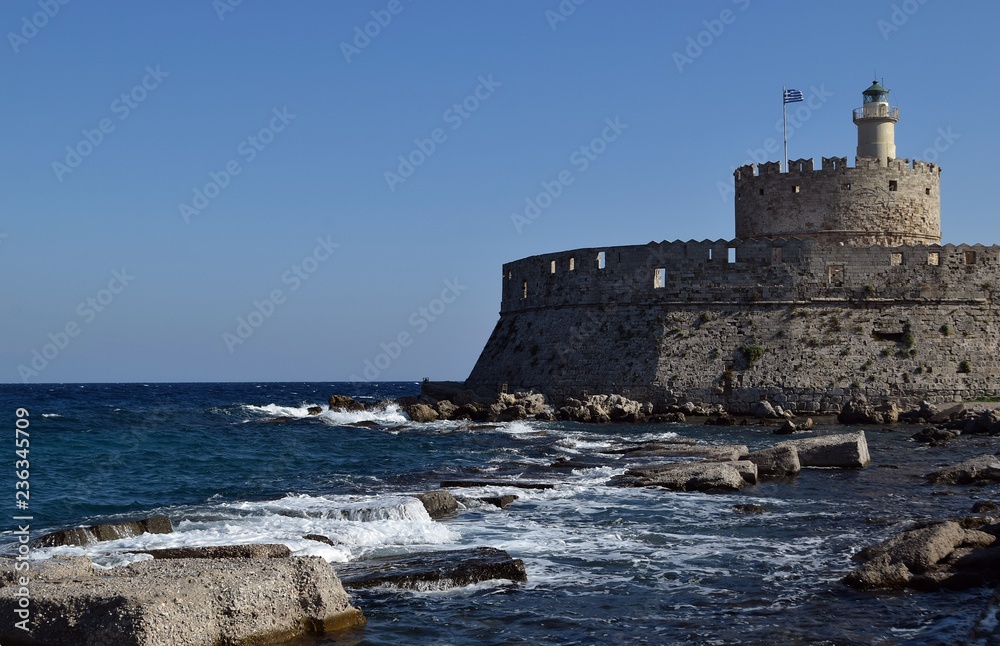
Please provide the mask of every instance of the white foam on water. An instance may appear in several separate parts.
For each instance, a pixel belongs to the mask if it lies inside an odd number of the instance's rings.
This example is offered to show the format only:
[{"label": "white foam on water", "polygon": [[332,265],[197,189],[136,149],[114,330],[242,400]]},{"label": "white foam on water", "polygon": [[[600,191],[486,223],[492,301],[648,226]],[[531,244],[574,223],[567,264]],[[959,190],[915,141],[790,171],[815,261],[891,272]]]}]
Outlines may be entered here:
[{"label": "white foam on water", "polygon": [[410,421],[400,410],[396,404],[390,404],[385,407],[360,411],[352,411],[330,410],[325,407],[321,406],[324,410],[316,415],[310,415],[309,408],[318,405],[307,403],[297,407],[283,406],[275,404],[269,404],[262,406],[246,404],[244,408],[257,416],[278,417],[289,417],[295,419],[300,419],[312,417],[330,425],[340,426],[354,424],[360,422],[375,422],[383,425],[390,426],[405,424]]},{"label": "white foam on water", "polygon": [[53,413],[42,413],[42,417],[47,418],[58,418],[62,417],[62,415]]},{"label": "white foam on water", "polygon": [[[80,547],[58,547],[33,550],[39,559],[57,555],[83,555],[100,558],[102,564],[112,566],[126,564],[131,557],[115,553],[169,548],[274,543],[287,545],[294,555],[317,555],[331,562],[346,562],[392,547],[452,545],[461,542],[461,533],[445,524],[432,520],[419,500],[403,496],[384,498],[353,496],[318,497],[302,495],[291,495],[276,501],[223,503],[199,511],[214,520],[179,520],[171,534],[146,534]],[[303,538],[307,533],[325,536],[335,542],[333,546]]]}]

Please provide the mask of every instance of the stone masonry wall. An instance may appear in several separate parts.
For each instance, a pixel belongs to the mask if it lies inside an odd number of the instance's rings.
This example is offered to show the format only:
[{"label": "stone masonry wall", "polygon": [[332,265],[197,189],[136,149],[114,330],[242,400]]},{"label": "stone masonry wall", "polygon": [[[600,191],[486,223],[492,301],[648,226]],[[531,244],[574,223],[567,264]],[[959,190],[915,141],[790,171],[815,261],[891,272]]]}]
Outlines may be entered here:
[{"label": "stone masonry wall", "polygon": [[814,171],[812,158],[789,161],[789,172],[781,173],[778,161],[760,164],[743,166],[734,171],[736,196],[736,237],[743,240],[764,237],[810,237],[826,241],[866,246],[871,245],[934,244],[940,242],[940,167],[929,163],[894,158],[883,168],[875,159],[857,158],[855,167],[847,167],[846,158],[822,158],[822,168]]},{"label": "stone masonry wall", "polygon": [[[1000,312],[992,303],[1000,278],[1000,247],[938,245],[866,248],[823,244],[814,240],[664,242],[638,246],[583,249],[527,258],[504,265],[502,315],[468,382],[478,387],[534,388],[554,397],[581,392],[615,392],[659,403],[691,401],[723,404],[738,412],[765,398],[797,411],[837,410],[853,393],[864,392],[874,400],[947,402],[965,398],[1000,395]],[[752,366],[744,349],[757,345],[764,353]],[[598,267],[598,254],[603,252],[604,268]]]}]

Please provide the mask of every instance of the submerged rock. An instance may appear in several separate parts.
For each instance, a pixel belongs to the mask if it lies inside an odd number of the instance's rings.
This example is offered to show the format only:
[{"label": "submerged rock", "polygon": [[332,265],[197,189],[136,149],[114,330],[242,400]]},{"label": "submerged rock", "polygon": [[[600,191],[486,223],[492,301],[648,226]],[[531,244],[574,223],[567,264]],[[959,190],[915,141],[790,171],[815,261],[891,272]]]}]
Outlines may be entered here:
[{"label": "submerged rock", "polygon": [[39,547],[74,546],[82,546],[100,542],[137,536],[146,533],[154,533],[159,534],[172,532],[172,526],[168,517],[153,517],[146,519],[121,523],[110,523],[56,531],[38,538],[34,545]]},{"label": "submerged rock", "polygon": [[[48,646],[163,646],[185,644],[281,643],[305,634],[317,634],[364,625],[364,615],[349,604],[349,598],[329,565],[319,556],[265,559],[187,559],[149,560],[95,573],[93,569],[74,565],[62,573],[36,575],[35,566],[30,587],[32,639]],[[0,611],[6,617],[16,617],[19,587],[13,584],[0,588]],[[10,620],[0,622],[0,642],[25,643],[25,634]]]},{"label": "submerged rock", "polygon": [[930,483],[937,484],[965,485],[970,484],[986,484],[1000,481],[1000,462],[995,455],[984,454],[931,473],[924,476]]},{"label": "submerged rock", "polygon": [[349,396],[337,394],[329,396],[328,403],[329,410],[349,411],[361,411],[365,410],[364,404]]},{"label": "submerged rock", "polygon": [[346,588],[365,588],[379,586],[389,586],[407,589],[428,590],[438,590],[464,586],[495,579],[525,582],[527,578],[523,560],[514,559],[505,551],[488,547],[466,550],[458,550],[424,553],[357,561],[336,566],[337,573]]},{"label": "submerged rock", "polygon": [[[976,549],[993,545],[997,539],[993,533],[964,527],[969,524],[996,531],[995,527],[983,524],[983,519],[963,519],[963,522],[943,521],[905,531],[881,543],[863,550],[853,558],[864,563],[844,578],[842,582],[859,589],[894,589],[906,587],[929,590],[942,588],[960,589],[981,585],[989,581],[996,581],[998,572],[995,566],[1000,562],[1000,550],[993,548],[986,550]],[[984,567],[988,562],[991,567]]]}]

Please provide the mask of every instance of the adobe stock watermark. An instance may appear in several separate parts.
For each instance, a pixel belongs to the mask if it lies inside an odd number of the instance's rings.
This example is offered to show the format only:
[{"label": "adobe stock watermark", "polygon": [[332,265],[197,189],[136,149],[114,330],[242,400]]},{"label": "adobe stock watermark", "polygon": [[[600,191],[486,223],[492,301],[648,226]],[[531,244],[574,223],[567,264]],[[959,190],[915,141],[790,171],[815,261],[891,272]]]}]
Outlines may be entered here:
[{"label": "adobe stock watermark", "polygon": [[[262,300],[254,300],[248,314],[236,316],[236,325],[233,332],[227,331],[223,333],[222,340],[231,355],[235,352],[236,347],[244,343],[269,319],[274,315],[278,308],[288,300],[284,289],[275,288]],[[332,241],[330,236],[316,238],[317,245],[311,253],[282,273],[280,283],[288,286],[288,293],[295,293],[318,270],[321,264],[328,260],[340,244]]]},{"label": "adobe stock watermark", "polygon": [[38,377],[71,343],[90,324],[135,280],[123,267],[120,271],[113,270],[106,287],[80,302],[75,309],[77,319],[72,319],[56,331],[47,334],[49,342],[32,349],[30,361],[26,364],[22,363],[17,366],[18,374],[23,383],[28,383],[31,378]]},{"label": "adobe stock watermark", "polygon": [[951,125],[946,128],[938,128],[936,137],[931,145],[924,149],[918,159],[922,161],[933,163],[937,162],[941,154],[950,149],[954,142],[961,138],[961,135],[953,132]]},{"label": "adobe stock watermark", "polygon": [[[433,128],[427,138],[414,140],[414,148],[408,153],[397,157],[398,163],[396,171],[385,171],[384,177],[391,192],[395,192],[397,187],[411,177],[448,139],[448,134],[443,127]],[[455,103],[443,112],[442,120],[449,125],[452,132],[462,127],[465,121],[480,109],[483,103],[489,99],[502,84],[493,80],[492,74],[478,76],[478,85],[461,101]]]},{"label": "adobe stock watermark", "polygon": [[405,7],[401,0],[390,0],[384,8],[370,11],[371,19],[362,25],[355,26],[353,39],[349,42],[341,40],[340,49],[348,63],[352,62],[352,58],[362,53],[393,21],[395,17],[402,13]]},{"label": "adobe stock watermark", "polygon": [[556,31],[560,24],[567,21],[575,12],[578,6],[584,4],[587,0],[561,0],[555,10],[550,9],[546,10],[544,15],[548,22],[552,31]]},{"label": "adobe stock watermark", "polygon": [[[738,14],[728,8],[722,10],[717,18],[702,21],[703,29],[693,36],[688,36],[683,52],[675,50],[672,54],[672,58],[679,73],[683,73],[685,67],[691,64],[697,59],[721,37],[727,27],[736,21]],[[745,11],[749,6],[751,0],[730,0],[741,11]]]},{"label": "adobe stock watermark", "polygon": [[242,5],[244,0],[213,0],[212,5],[220,22],[224,21],[227,14],[234,12],[238,7]]},{"label": "adobe stock watermark", "polygon": [[[66,154],[62,160],[53,161],[51,167],[58,181],[62,182],[67,175],[75,171],[85,159],[92,155],[108,136],[115,131],[117,124],[113,118],[106,117],[99,120],[95,128],[84,128],[81,132],[82,138],[74,144],[65,146]],[[122,93],[110,103],[109,109],[119,123],[128,119],[131,115],[162,83],[170,74],[161,70],[159,65],[146,67],[144,77],[128,91]]]},{"label": "adobe stock watermark", "polygon": [[15,54],[19,53],[22,47],[39,34],[60,12],[62,7],[69,4],[71,0],[39,0],[36,4],[40,11],[22,17],[20,28],[17,32],[11,31],[7,34],[8,40]]},{"label": "adobe stock watermark", "polygon": [[883,40],[887,42],[892,34],[899,31],[901,27],[907,23],[919,10],[929,0],[904,0],[900,3],[895,3],[891,6],[891,10],[888,19],[880,19],[875,23],[883,38]]},{"label": "adobe stock watermark", "polygon": [[421,306],[408,317],[408,323],[415,332],[411,334],[408,328],[403,330],[387,343],[380,343],[381,351],[374,358],[365,360],[362,375],[352,374],[348,380],[355,382],[367,382],[374,381],[402,355],[404,350],[412,345],[418,335],[422,334],[445,313],[449,306],[455,302],[468,287],[459,283],[458,277],[445,281],[439,296],[433,299],[425,306]]},{"label": "adobe stock watermark", "polygon": [[[823,83],[818,87],[814,85],[810,86],[809,93],[802,102],[794,104],[796,108],[787,110],[787,139],[791,141],[795,133],[819,111],[835,94],[826,90]],[[780,137],[769,137],[763,141],[760,147],[745,150],[749,158],[731,168],[731,174],[729,180],[718,180],[715,184],[721,199],[725,201],[733,196],[735,192],[732,178],[732,174],[738,167],[754,163],[762,163],[777,158],[781,159],[783,143]],[[777,119],[773,128],[777,135],[781,135],[784,127],[782,119]]]},{"label": "adobe stock watermark", "polygon": [[190,223],[192,217],[201,214],[244,169],[240,162],[241,157],[245,165],[251,163],[275,140],[276,134],[283,132],[297,116],[288,112],[287,106],[280,109],[274,108],[268,124],[239,143],[236,148],[237,157],[226,162],[220,170],[212,171],[208,174],[209,181],[200,187],[193,188],[191,202],[183,202],[178,205],[180,215],[186,224]]},{"label": "adobe stock watermark", "polygon": [[606,152],[609,144],[617,140],[629,126],[621,122],[619,116],[605,118],[605,125],[600,134],[588,143],[581,146],[570,154],[568,163],[576,169],[576,176],[572,169],[563,169],[551,180],[545,180],[540,183],[543,190],[536,195],[525,198],[525,207],[520,211],[509,214],[516,232],[520,234],[562,195],[565,189],[573,183],[578,175],[586,172],[599,157]]}]

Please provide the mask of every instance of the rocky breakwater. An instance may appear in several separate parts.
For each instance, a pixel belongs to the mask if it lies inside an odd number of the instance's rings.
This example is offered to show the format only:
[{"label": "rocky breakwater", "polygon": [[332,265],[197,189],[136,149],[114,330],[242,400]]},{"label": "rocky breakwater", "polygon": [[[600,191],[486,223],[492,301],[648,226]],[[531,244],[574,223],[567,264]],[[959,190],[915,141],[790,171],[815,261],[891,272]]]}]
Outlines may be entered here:
[{"label": "rocky breakwater", "polygon": [[736,491],[758,482],[759,477],[787,477],[797,475],[802,467],[865,468],[871,461],[864,433],[860,432],[780,442],[772,447],[751,452],[744,446],[708,446],[679,443],[649,447],[625,455],[639,457],[658,455],[673,457],[702,457],[698,460],[662,462],[627,469],[624,474],[612,478],[608,483],[617,486],[653,486],[678,491]]}]

